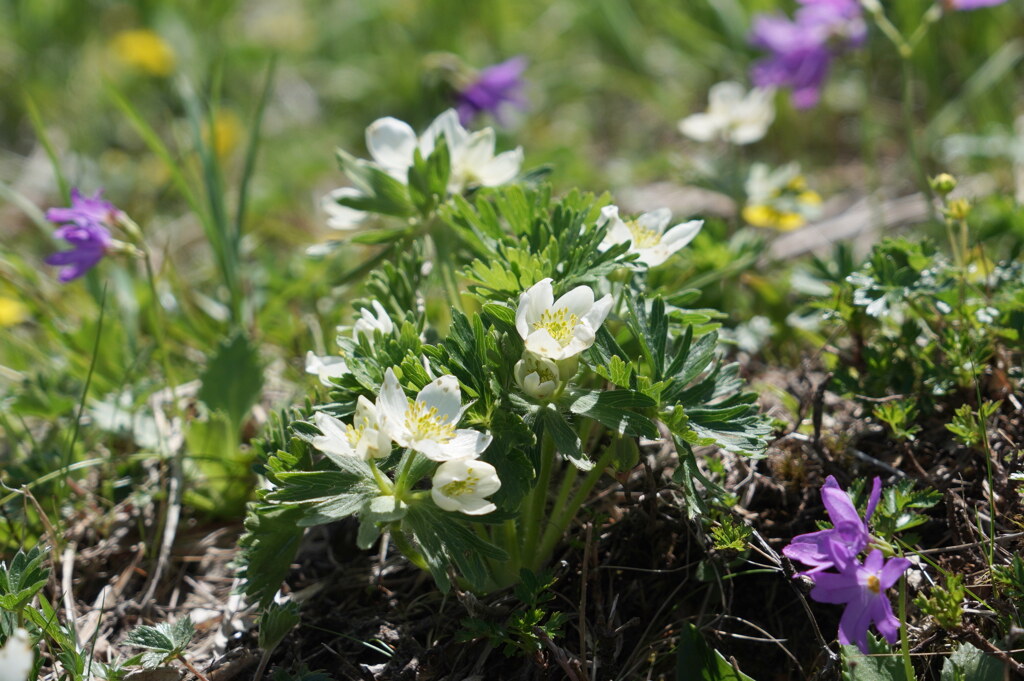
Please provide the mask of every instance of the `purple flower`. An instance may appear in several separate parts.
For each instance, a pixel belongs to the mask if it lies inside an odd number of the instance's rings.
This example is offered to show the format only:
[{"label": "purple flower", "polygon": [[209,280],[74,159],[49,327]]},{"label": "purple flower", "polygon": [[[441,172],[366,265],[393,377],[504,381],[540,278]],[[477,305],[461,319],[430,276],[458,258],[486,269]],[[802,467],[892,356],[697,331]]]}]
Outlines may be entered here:
[{"label": "purple flower", "polygon": [[810,594],[812,598],[820,602],[846,604],[839,626],[838,638],[841,644],[856,643],[862,653],[868,654],[867,633],[869,626],[873,623],[880,634],[891,644],[896,643],[900,622],[894,615],[886,592],[912,563],[904,558],[893,558],[885,562],[881,551],[876,549],[869,554],[862,565],[855,561],[838,573],[825,572],[814,575],[815,585]]},{"label": "purple flower", "polygon": [[855,561],[855,556],[867,546],[870,536],[867,524],[880,498],[881,492],[881,481],[879,477],[874,478],[864,518],[860,518],[848,494],[842,490],[834,477],[829,475],[821,489],[822,500],[833,524],[833,528],[796,536],[783,550],[783,555],[812,567],[803,574],[812,576],[832,567],[843,570],[845,566]]},{"label": "purple flower", "polygon": [[946,8],[953,10],[970,10],[994,6],[1003,4],[1008,0],[946,0]]},{"label": "purple flower", "polygon": [[55,236],[66,241],[72,246],[72,250],[58,252],[47,257],[44,261],[48,264],[62,267],[58,277],[60,282],[67,282],[82,276],[101,260],[113,243],[113,239],[107,226],[115,220],[118,210],[110,203],[101,199],[102,190],[91,197],[83,197],[77,189],[73,189],[71,194],[72,204],[69,208],[54,208],[47,211],[46,216],[49,221],[62,225],[55,231]]},{"label": "purple flower", "polygon": [[797,108],[805,109],[816,105],[834,53],[862,44],[867,34],[858,0],[802,0],[793,20],[784,16],[760,14],[755,17],[753,27],[749,40],[752,45],[768,51],[770,55],[754,63],[751,70],[751,78],[757,87],[789,87],[792,91],[792,101]]},{"label": "purple flower", "polygon": [[467,125],[480,113],[487,112],[500,119],[500,109],[507,102],[522,108],[527,105],[520,92],[523,85],[522,74],[528,61],[523,57],[516,57],[486,68],[480,71],[475,81],[457,94],[457,109],[462,126]]}]

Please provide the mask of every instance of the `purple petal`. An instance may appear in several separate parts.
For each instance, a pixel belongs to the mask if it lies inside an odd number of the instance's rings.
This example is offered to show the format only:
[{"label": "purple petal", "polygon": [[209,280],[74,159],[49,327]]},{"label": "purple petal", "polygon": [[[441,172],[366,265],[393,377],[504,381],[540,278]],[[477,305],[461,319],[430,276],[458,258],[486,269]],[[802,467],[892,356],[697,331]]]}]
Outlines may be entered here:
[{"label": "purple petal", "polygon": [[893,612],[890,603],[884,592],[871,601],[870,612],[871,618],[874,622],[877,630],[886,640],[890,644],[894,644],[898,639],[898,634],[900,623],[898,619]]},{"label": "purple petal", "polygon": [[905,558],[891,558],[878,573],[879,580],[882,591],[891,588],[899,579],[908,568],[912,565],[911,561]]},{"label": "purple petal", "polygon": [[870,519],[880,499],[881,493],[881,478],[876,476],[873,480],[871,492],[869,496],[864,520],[866,524]]},{"label": "purple petal", "polygon": [[844,644],[855,642],[862,653],[868,654],[867,632],[872,620],[872,601],[862,598],[850,602],[844,611],[839,624],[839,641]]},{"label": "purple petal", "polygon": [[879,549],[875,549],[866,556],[864,563],[864,568],[873,574],[878,575],[881,571],[883,567],[884,559],[883,553]]}]

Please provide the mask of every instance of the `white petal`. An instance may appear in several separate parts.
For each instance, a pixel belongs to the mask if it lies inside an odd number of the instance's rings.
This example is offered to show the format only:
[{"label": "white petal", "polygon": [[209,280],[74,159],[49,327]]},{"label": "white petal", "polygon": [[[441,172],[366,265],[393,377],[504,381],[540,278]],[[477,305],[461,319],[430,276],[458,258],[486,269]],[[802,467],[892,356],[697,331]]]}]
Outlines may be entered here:
[{"label": "white petal", "polygon": [[442,445],[447,460],[472,459],[480,455],[492,442],[493,438],[491,434],[469,429],[458,429],[454,438]]},{"label": "white petal", "polygon": [[394,325],[386,310],[379,301],[375,300],[371,302],[376,314],[377,327],[381,330],[383,334],[387,335],[392,333],[394,329]]},{"label": "white petal", "polygon": [[621,222],[621,218],[619,216],[619,208],[615,205],[610,205],[602,207],[600,216],[597,222],[597,226],[603,226],[610,222]]},{"label": "white petal", "polygon": [[449,424],[457,423],[462,413],[462,400],[460,387],[457,379],[452,375],[446,375],[436,379],[424,387],[417,396],[417,401],[423,402],[429,407],[436,408],[444,423]]},{"label": "white petal", "polygon": [[18,627],[13,631],[5,644],[0,650],[0,681],[26,681],[33,666],[34,658],[34,651],[27,631]]},{"label": "white petal", "polygon": [[701,230],[703,225],[703,220],[695,220],[676,225],[667,231],[662,237],[661,244],[672,249],[672,251],[677,250],[691,242]]},{"label": "white petal", "polygon": [[594,291],[588,286],[583,285],[577,287],[561,296],[552,306],[554,310],[564,308],[579,318],[583,318],[592,309],[594,302]]},{"label": "white petal", "polygon": [[606,319],[613,304],[613,300],[611,294],[607,294],[599,300],[595,302],[592,308],[583,319],[595,332]]},{"label": "white petal", "polygon": [[443,135],[446,141],[453,160],[459,155],[468,135],[467,131],[460,124],[457,112],[453,109],[448,109],[437,117],[428,127],[421,138],[419,144],[421,154],[426,158],[432,153],[436,145],[436,140]]},{"label": "white petal", "polygon": [[483,166],[476,169],[476,174],[480,184],[487,187],[499,186],[512,181],[518,174],[523,162],[523,151],[520,146],[515,149],[501,153],[491,159]]},{"label": "white petal", "polygon": [[708,142],[713,140],[719,133],[722,127],[719,119],[717,119],[706,113],[695,113],[679,121],[678,128],[682,134],[698,142]]},{"label": "white petal", "polygon": [[449,456],[445,448],[435,440],[428,439],[417,440],[409,441],[407,446],[421,453],[429,459],[436,461],[447,461],[455,457]]},{"label": "white petal", "polygon": [[441,492],[441,487],[448,483],[438,484],[435,478],[434,486],[431,490],[431,495],[432,499],[437,506],[443,510],[454,512],[461,510],[461,504],[454,499],[446,496]]},{"label": "white petal", "polygon": [[746,95],[746,91],[742,84],[732,81],[725,81],[713,85],[709,90],[708,101],[709,99],[708,112],[715,113],[721,112],[728,115],[731,110],[740,105]]},{"label": "white petal", "polygon": [[343,198],[358,198],[364,195],[354,188],[344,187],[332,191],[323,197],[321,201],[321,206],[327,216],[326,224],[329,228],[337,230],[350,230],[358,227],[366,220],[369,214],[364,211],[358,210],[339,204],[337,200]]},{"label": "white petal", "polygon": [[358,398],[354,417],[356,425],[361,425],[364,421],[373,426],[378,424],[377,406],[361,394]]},{"label": "white petal", "polygon": [[391,117],[375,120],[366,130],[366,143],[368,150],[375,161],[389,171],[398,171],[407,170],[412,164],[417,141],[416,135],[413,129],[406,123]]},{"label": "white petal", "polygon": [[486,128],[473,133],[468,136],[459,156],[459,160],[464,169],[474,174],[494,158],[495,138],[495,131],[491,128]]},{"label": "white petal", "polygon": [[400,429],[404,429],[404,422],[409,406],[409,402],[392,369],[388,367],[377,401],[378,415],[392,439]]},{"label": "white petal", "polygon": [[481,498],[467,496],[462,498],[462,507],[458,510],[467,515],[484,515],[492,512],[497,509],[496,505]]},{"label": "white petal", "polygon": [[312,437],[311,442],[313,447],[330,456],[350,457],[358,455],[348,440],[345,426],[342,422],[335,418],[322,412],[317,412],[314,416],[315,425],[324,435]]},{"label": "white petal", "polygon": [[740,145],[751,144],[758,141],[764,137],[767,131],[771,121],[748,121],[735,126],[729,135],[729,140],[735,144]]},{"label": "white petal", "polygon": [[525,349],[540,356],[556,360],[562,359],[562,345],[551,336],[547,329],[541,328],[529,334],[524,340]]},{"label": "white petal", "polygon": [[543,312],[552,307],[554,301],[551,277],[538,282],[532,286],[520,296],[519,304],[517,308],[516,321],[517,330],[524,339],[529,335],[531,325],[539,321]]},{"label": "white petal", "polygon": [[667,208],[662,208],[643,214],[636,219],[637,225],[643,228],[652,230],[658,233],[662,233],[669,222],[671,218],[671,211]]}]

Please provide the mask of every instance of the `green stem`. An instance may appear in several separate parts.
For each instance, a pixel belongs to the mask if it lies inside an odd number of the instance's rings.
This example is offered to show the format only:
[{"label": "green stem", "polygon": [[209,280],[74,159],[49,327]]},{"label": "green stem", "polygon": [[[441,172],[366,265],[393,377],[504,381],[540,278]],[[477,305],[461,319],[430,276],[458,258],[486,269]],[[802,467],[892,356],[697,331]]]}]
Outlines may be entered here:
[{"label": "green stem", "polygon": [[393,524],[391,530],[391,537],[402,554],[417,567],[429,573],[430,569],[421,552],[413,546],[411,542],[406,538],[404,534],[397,526],[397,524]]},{"label": "green stem", "polygon": [[383,495],[392,495],[394,492],[394,487],[391,483],[381,472],[374,461],[371,459],[368,463],[377,484]]},{"label": "green stem", "polygon": [[538,569],[545,563],[580,508],[600,479],[605,469],[611,462],[615,455],[614,447],[608,447],[604,451],[594,467],[588,473],[575,493],[557,516],[553,514],[540,542],[540,549],[534,555],[534,570]]},{"label": "green stem", "polygon": [[554,442],[550,434],[544,432],[540,451],[541,465],[537,480],[527,500],[526,513],[522,519],[524,529],[522,550],[524,554],[529,554],[533,551],[536,544],[547,498],[555,452]]},{"label": "green stem", "polygon": [[907,607],[906,603],[907,597],[907,584],[905,575],[900,577],[899,598],[900,640],[902,657],[905,674],[907,681],[913,681],[915,678],[914,671],[910,655],[909,640],[907,632],[907,626],[906,615]]},{"label": "green stem", "polygon": [[393,487],[393,494],[399,499],[403,499],[410,486],[408,478],[413,461],[417,455],[415,451],[407,449],[403,455],[400,470]]}]

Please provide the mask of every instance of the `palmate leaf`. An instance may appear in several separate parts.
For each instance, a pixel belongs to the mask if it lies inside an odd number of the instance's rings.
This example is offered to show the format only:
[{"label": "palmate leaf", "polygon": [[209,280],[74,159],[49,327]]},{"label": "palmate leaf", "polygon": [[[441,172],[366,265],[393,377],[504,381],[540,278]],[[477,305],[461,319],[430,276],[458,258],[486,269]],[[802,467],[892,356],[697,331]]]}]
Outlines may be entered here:
[{"label": "palmate leaf", "polygon": [[46,557],[45,550],[37,546],[26,552],[20,548],[9,564],[0,561],[0,608],[13,612],[20,612],[46,584],[50,570],[42,565]]},{"label": "palmate leaf", "polygon": [[430,504],[416,504],[411,506],[402,521],[401,530],[409,533],[415,538],[420,547],[429,569],[438,586],[443,592],[447,592],[451,585],[447,570],[449,565],[453,565],[475,589],[484,589],[487,585],[489,574],[485,559],[502,561],[508,559],[507,554],[501,549],[489,543],[465,526],[456,513],[448,513]]},{"label": "palmate leaf", "polygon": [[142,656],[142,664],[146,667],[155,667],[181,655],[190,642],[195,633],[195,629],[190,617],[186,616],[172,624],[164,622],[154,626],[142,625],[137,627],[129,633],[125,640],[126,645],[144,649],[148,652]]}]

